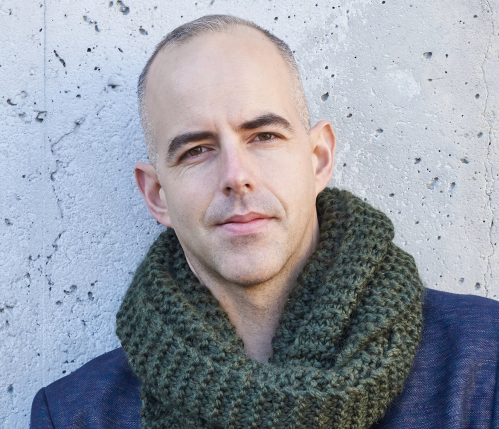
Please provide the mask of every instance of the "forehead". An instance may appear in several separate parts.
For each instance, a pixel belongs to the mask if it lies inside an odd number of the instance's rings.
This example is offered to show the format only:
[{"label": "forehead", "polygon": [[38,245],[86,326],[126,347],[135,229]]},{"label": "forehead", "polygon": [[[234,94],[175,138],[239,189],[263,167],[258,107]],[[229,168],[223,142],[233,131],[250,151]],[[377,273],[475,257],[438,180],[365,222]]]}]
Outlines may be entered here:
[{"label": "forehead", "polygon": [[254,29],[246,27],[237,27],[227,32],[197,36],[181,45],[167,48],[157,56],[150,68],[147,81],[145,101],[148,114],[155,129],[160,126],[162,135],[175,133],[192,127],[210,127],[221,121],[237,123],[259,114],[263,110],[272,112],[288,118],[291,122],[297,118],[292,96],[290,75],[287,67],[277,48],[262,34]]}]

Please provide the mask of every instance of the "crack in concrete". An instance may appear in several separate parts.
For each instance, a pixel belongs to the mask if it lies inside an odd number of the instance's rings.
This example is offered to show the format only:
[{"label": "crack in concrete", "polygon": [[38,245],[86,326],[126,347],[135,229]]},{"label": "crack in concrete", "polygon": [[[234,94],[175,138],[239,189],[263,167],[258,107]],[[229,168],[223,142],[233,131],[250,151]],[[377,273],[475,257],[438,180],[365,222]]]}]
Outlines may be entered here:
[{"label": "crack in concrete", "polygon": [[484,161],[486,186],[485,189],[485,193],[488,198],[487,204],[486,205],[490,211],[491,215],[491,221],[489,227],[489,242],[491,249],[490,253],[486,256],[485,260],[487,265],[484,275],[484,287],[487,298],[490,290],[490,283],[492,276],[492,267],[491,260],[495,252],[495,247],[492,238],[492,230],[494,223],[494,219],[495,215],[492,202],[492,192],[494,188],[495,182],[492,169],[492,164],[490,161],[492,138],[492,126],[491,119],[487,119],[487,111],[489,95],[489,88],[484,67],[492,47],[493,39],[495,32],[494,15],[493,10],[488,0],[483,1],[491,15],[491,31],[487,47],[484,54],[484,58],[481,66],[482,76],[485,87],[485,100],[483,112],[483,116],[488,126],[488,142],[486,159]]},{"label": "crack in concrete", "polygon": [[[46,385],[47,364],[46,353],[46,300],[45,283],[39,293],[41,294],[41,310],[42,316],[41,325],[41,335],[42,339],[41,350],[42,384]],[[48,112],[47,105],[47,42],[46,7],[46,0],[43,0],[43,83],[43,110]],[[47,215],[45,205],[44,203],[42,206],[42,247],[41,252],[45,257],[47,252],[45,245],[46,243],[46,227]],[[43,140],[44,144],[43,157],[43,163],[44,171],[48,171],[47,156],[48,152],[47,147],[48,140],[47,137],[47,121],[43,121]],[[46,277],[47,275],[46,265],[42,263],[40,267],[42,276]],[[43,193],[45,194],[45,188]]]},{"label": "crack in concrete", "polygon": [[[85,122],[85,117],[78,119],[74,121],[74,125],[72,130],[64,134],[60,137],[55,142],[51,143],[50,147],[52,155],[56,155],[57,145],[65,138],[73,133]],[[56,168],[51,172],[49,177],[52,182],[55,182],[56,176],[61,168],[63,169],[67,167],[71,161],[64,162],[56,158]],[[64,213],[65,209],[63,200],[59,196],[54,185],[52,185],[52,192],[57,201],[57,205],[59,212],[61,221],[64,217]]]},{"label": "crack in concrete", "polygon": [[55,154],[55,146],[59,144],[64,138],[76,131],[76,130],[81,124],[81,122],[77,122],[79,121],[75,122],[74,126],[72,130],[64,134],[56,141],[52,143],[50,147],[52,154]]},{"label": "crack in concrete", "polygon": [[73,133],[84,123],[86,118],[82,117],[74,121],[74,125],[72,130],[64,134],[56,141],[52,143],[52,141],[50,147],[52,154],[56,155],[55,154],[55,146],[59,144],[64,138]]}]

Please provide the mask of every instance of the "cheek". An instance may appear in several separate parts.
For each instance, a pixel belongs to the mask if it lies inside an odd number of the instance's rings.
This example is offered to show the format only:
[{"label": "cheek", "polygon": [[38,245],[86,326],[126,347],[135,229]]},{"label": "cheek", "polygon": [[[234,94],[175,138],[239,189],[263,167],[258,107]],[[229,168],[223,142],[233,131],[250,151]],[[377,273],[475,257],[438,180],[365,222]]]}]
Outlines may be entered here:
[{"label": "cheek", "polygon": [[313,173],[311,154],[301,148],[301,150],[289,151],[284,151],[276,156],[265,157],[262,164],[261,176],[269,189],[277,196],[284,199],[283,204],[284,202],[299,204],[308,198],[309,194],[315,198],[315,177]]},{"label": "cheek", "polygon": [[213,190],[213,175],[199,174],[193,171],[188,171],[171,178],[169,182],[171,184],[166,195],[170,216],[174,229],[183,228],[191,228],[194,224],[202,222],[203,218],[212,198]]}]

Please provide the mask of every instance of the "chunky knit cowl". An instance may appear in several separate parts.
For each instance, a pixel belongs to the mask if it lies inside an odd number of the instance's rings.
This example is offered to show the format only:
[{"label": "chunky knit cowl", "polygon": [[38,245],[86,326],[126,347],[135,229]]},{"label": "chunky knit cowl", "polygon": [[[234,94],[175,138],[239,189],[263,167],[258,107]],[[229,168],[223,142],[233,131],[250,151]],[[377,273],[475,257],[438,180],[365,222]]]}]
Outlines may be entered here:
[{"label": "chunky knit cowl", "polygon": [[253,360],[244,353],[244,345],[218,302],[191,272],[174,231],[169,229],[159,236],[138,269],[117,315],[117,332],[134,373],[141,379],[142,425],[143,429],[162,428],[368,428],[383,416],[389,404],[402,390],[413,361],[422,329],[422,302],[424,290],[412,257],[392,243],[394,233],[391,221],[382,213],[348,192],[326,188],[317,198],[320,238],[317,248],[302,271],[285,307],[272,343],[273,354],[267,365]]}]

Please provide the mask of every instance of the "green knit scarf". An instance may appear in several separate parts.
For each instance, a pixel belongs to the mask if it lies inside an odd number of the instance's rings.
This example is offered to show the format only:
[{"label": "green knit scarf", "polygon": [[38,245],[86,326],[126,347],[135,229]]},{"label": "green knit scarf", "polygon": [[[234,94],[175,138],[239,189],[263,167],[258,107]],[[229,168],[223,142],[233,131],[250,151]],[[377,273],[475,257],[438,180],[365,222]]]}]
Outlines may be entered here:
[{"label": "green knit scarf", "polygon": [[134,372],[141,379],[142,427],[146,429],[161,428],[367,428],[382,417],[391,401],[402,391],[416,352],[422,328],[422,303],[424,290],[412,257],[393,244],[393,225],[385,215],[348,192],[327,188],[316,198],[320,229],[320,240],[316,250],[304,268],[282,314],[272,343],[273,354],[267,365],[253,360],[244,353],[244,345],[222,308],[206,287],[201,285],[190,270],[174,231],[169,229],[161,234],[138,269],[117,315],[117,333]]}]

